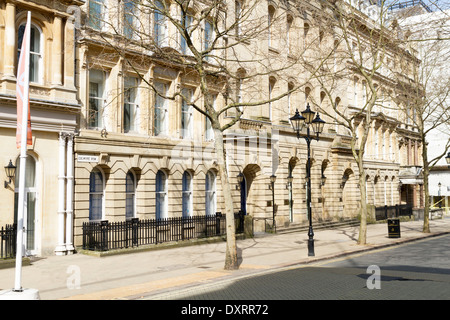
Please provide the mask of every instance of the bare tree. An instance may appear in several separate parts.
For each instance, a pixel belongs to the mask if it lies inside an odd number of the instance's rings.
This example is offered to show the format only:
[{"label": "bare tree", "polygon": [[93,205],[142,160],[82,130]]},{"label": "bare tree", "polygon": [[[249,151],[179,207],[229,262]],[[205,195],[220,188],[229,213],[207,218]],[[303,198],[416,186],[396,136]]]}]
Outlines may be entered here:
[{"label": "bare tree", "polygon": [[[358,244],[365,245],[366,241],[368,208],[366,189],[366,176],[365,155],[372,124],[376,117],[376,107],[382,104],[383,96],[380,83],[385,87],[393,86],[394,82],[390,81],[388,75],[391,70],[385,67],[385,61],[398,55],[398,44],[395,40],[398,36],[392,29],[391,21],[387,19],[388,2],[382,1],[376,6],[369,3],[353,4],[346,1],[335,1],[318,13],[319,21],[325,21],[321,25],[324,33],[329,35],[331,39],[318,58],[316,50],[315,61],[310,59],[304,62],[305,66],[322,65],[320,72],[314,74],[314,78],[319,84],[324,95],[319,98],[323,100],[328,99],[328,105],[321,101],[313,101],[317,108],[327,115],[337,125],[344,129],[346,135],[350,136],[350,146],[352,155],[357,165],[358,169],[360,200],[360,214],[361,218]],[[355,84],[353,91],[355,95],[347,105],[343,105],[337,98]],[[355,76],[359,79],[358,85],[363,87],[357,90],[354,80]],[[358,91],[363,94],[356,97]]]},{"label": "bare tree", "polygon": [[[434,12],[420,15],[399,17],[399,22],[403,37],[399,40],[411,51],[417,51],[421,62],[410,69],[414,81],[404,81],[403,77],[396,76],[397,87],[408,91],[407,102],[402,104],[404,113],[407,117],[406,121],[417,128],[422,141],[422,150],[424,197],[424,216],[423,233],[430,233],[430,227],[429,222],[430,204],[429,181],[430,169],[434,167],[438,161],[446,155],[450,147],[450,137],[448,133],[450,129],[450,124],[448,120],[450,116],[450,81],[449,72],[446,62],[450,57],[450,34],[449,11],[440,11],[439,8]],[[428,145],[432,133],[438,131],[444,146],[435,157],[429,159],[429,147],[437,147]]]},{"label": "bare tree", "polygon": [[[234,221],[234,207],[227,168],[227,159],[223,133],[235,125],[245,113],[254,108],[261,109],[270,102],[278,100],[297,90],[302,84],[288,88],[276,96],[269,96],[262,80],[272,74],[282,75],[300,60],[301,52],[296,48],[290,51],[289,59],[272,58],[266,46],[268,41],[284,41],[282,22],[286,21],[286,16],[281,10],[275,15],[267,9],[267,5],[257,1],[225,1],[213,0],[209,1],[175,0],[170,2],[142,0],[123,0],[113,7],[108,8],[108,19],[91,12],[91,20],[103,27],[104,32],[91,32],[90,36],[103,44],[102,59],[118,57],[159,97],[171,100],[179,99],[207,118],[214,133],[214,143],[226,214],[227,238],[225,269],[238,269]],[[183,92],[182,88],[178,88],[169,94],[161,92],[142,70],[141,66],[151,63],[178,70],[179,74],[195,80],[200,90],[199,99],[192,99]],[[214,97],[220,93],[224,98],[224,103],[221,107],[214,104]]]}]

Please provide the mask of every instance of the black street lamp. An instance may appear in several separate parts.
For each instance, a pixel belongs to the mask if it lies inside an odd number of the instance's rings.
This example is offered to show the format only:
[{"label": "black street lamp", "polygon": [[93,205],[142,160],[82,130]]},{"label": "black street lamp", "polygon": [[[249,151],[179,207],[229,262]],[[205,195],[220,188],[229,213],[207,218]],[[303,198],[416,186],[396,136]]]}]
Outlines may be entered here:
[{"label": "black street lamp", "polygon": [[272,191],[272,202],[273,214],[273,218],[272,227],[274,232],[276,232],[275,215],[275,210],[276,212],[275,205],[275,193],[274,186],[276,179],[276,177],[273,173],[270,177],[270,187]]},{"label": "black street lamp", "polygon": [[447,156],[445,158],[449,168],[450,168],[450,152],[448,152]]},{"label": "black street lamp", "polygon": [[10,160],[8,165],[4,167],[5,169],[6,175],[8,179],[9,177],[9,182],[5,181],[4,182],[4,187],[7,188],[10,183],[11,183],[13,178],[15,177],[16,168],[17,167],[13,165],[11,160]]},{"label": "black street lamp", "polygon": [[[297,134],[297,138],[301,138],[301,132],[304,125],[306,125],[307,133],[306,131],[306,136],[303,136],[307,143],[308,158],[307,163],[307,208],[309,224],[308,237],[309,237],[308,244],[308,256],[314,256],[314,235],[312,225],[311,196],[311,167],[310,148],[310,144],[312,139],[319,141],[319,134],[322,133],[324,125],[326,122],[320,118],[319,113],[316,113],[310,110],[309,102],[305,110],[300,114],[297,109],[294,116],[290,118],[291,123],[294,130]],[[312,126],[315,136],[310,136],[310,126]]]}]

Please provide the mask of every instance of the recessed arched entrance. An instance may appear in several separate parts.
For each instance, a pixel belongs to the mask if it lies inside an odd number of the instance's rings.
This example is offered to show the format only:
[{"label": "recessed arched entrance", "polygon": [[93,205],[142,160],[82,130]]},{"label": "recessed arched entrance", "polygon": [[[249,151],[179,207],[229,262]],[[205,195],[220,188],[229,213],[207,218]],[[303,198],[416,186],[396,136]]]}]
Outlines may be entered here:
[{"label": "recessed arched entrance", "polygon": [[256,200],[257,187],[256,187],[260,171],[261,171],[259,166],[255,164],[249,164],[244,168],[243,173],[244,178],[240,184],[240,210],[246,215],[253,215],[254,209],[256,205],[257,198]]},{"label": "recessed arched entrance", "polygon": [[358,214],[359,202],[359,196],[358,183],[357,178],[354,173],[351,169],[347,169],[343,174],[342,183],[341,188],[342,186],[343,217],[354,217]]},{"label": "recessed arched entrance", "polygon": [[245,216],[247,213],[247,180],[245,176],[245,174],[240,184],[240,210]]}]

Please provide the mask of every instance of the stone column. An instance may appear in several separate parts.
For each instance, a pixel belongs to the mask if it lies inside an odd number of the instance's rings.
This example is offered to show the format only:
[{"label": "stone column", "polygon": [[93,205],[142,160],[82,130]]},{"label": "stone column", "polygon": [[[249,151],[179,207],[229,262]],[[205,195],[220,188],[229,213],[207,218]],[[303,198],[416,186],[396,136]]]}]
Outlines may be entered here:
[{"label": "stone column", "polygon": [[65,158],[66,138],[66,134],[60,131],[59,138],[59,153],[58,164],[59,168],[58,175],[58,206],[57,219],[58,223],[57,225],[58,235],[58,239],[57,246],[55,249],[55,255],[65,255],[66,249],[64,241],[64,237],[65,213]]},{"label": "stone column", "polygon": [[74,250],[73,242],[72,237],[73,239],[73,197],[74,175],[73,150],[73,143],[74,135],[70,134],[67,138],[67,152],[66,157],[67,161],[66,168],[66,176],[67,180],[66,189],[66,238],[65,242],[66,246],[67,254],[72,254]]},{"label": "stone column", "polygon": [[62,50],[62,18],[55,14],[53,26],[53,30],[52,57],[52,85],[61,86],[62,84],[62,55],[63,57]]},{"label": "stone column", "polygon": [[15,24],[16,8],[15,4],[7,2],[6,6],[5,29],[4,56],[4,77],[9,78],[15,79],[15,75],[14,71],[15,67],[14,60],[15,62],[15,55],[17,54],[16,43],[16,31]]},{"label": "stone column", "polygon": [[75,30],[74,25],[72,19],[67,19],[64,29],[64,50],[63,48],[64,56],[63,62],[64,70],[64,86],[68,88],[75,89],[75,45],[74,47],[75,39]]}]

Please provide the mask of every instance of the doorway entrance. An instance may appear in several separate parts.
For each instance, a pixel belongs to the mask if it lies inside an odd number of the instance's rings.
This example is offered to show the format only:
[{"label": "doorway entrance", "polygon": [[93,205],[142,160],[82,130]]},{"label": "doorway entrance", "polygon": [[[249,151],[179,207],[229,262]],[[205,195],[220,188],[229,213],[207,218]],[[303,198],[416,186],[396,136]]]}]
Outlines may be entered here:
[{"label": "doorway entrance", "polygon": [[241,212],[245,215],[247,215],[247,180],[244,174],[244,176],[241,183],[240,184],[240,207]]},{"label": "doorway entrance", "polygon": [[[24,242],[26,255],[31,255],[36,254],[37,249],[36,246],[36,223],[37,217],[36,213],[37,203],[36,174],[36,160],[31,155],[27,155],[26,164],[25,191],[25,204],[23,221],[26,232],[26,237]],[[20,171],[20,160],[18,157],[16,161],[17,173],[15,179],[15,190],[14,213],[14,223],[17,224],[18,210]]]}]

